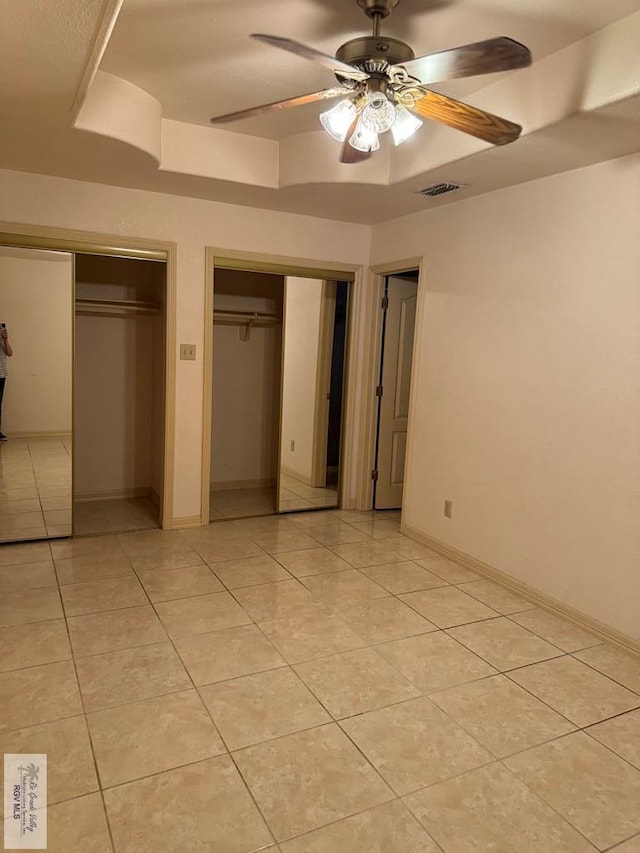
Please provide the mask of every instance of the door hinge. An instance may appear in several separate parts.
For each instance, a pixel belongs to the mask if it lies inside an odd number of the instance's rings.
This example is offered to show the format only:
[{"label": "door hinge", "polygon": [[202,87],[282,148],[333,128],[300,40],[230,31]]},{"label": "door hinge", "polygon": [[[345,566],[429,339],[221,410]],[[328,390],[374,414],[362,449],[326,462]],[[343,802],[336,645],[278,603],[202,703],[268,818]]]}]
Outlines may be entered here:
[{"label": "door hinge", "polygon": [[380,398],[383,396],[383,387],[384,386],[380,385],[376,387],[376,396]]},{"label": "door hinge", "polygon": [[371,478],[373,481],[377,481],[378,479],[379,473],[377,469],[373,469],[371,473]]},{"label": "door hinge", "polygon": [[388,296],[385,295],[382,299],[381,304],[382,309],[384,310],[388,309],[389,304],[389,300]]}]

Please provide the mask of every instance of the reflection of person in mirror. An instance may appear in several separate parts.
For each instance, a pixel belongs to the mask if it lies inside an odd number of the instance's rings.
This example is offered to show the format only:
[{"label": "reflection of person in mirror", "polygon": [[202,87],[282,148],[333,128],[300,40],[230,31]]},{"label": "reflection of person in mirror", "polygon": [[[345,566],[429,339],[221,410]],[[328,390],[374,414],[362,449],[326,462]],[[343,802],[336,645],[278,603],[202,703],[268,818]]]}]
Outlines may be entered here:
[{"label": "reflection of person in mirror", "polygon": [[2,431],[2,406],[7,374],[7,364],[6,359],[14,354],[8,335],[8,331],[5,323],[0,323],[0,442],[6,442],[7,438]]}]

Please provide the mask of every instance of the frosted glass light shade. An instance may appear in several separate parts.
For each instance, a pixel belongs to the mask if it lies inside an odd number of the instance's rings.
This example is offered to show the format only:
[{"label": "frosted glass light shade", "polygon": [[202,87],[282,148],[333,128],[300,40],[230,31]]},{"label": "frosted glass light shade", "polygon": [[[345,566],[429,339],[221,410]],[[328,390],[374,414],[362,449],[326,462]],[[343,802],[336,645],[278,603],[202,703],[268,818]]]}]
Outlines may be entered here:
[{"label": "frosted glass light shade", "polygon": [[347,133],[356,115],[357,110],[353,102],[345,99],[327,111],[321,113],[319,117],[322,124],[325,129],[332,137],[338,141],[344,141]]},{"label": "frosted glass light shade", "polygon": [[364,107],[361,118],[361,124],[368,130],[376,134],[388,131],[394,124],[396,120],[396,112],[395,105],[383,94],[378,91],[367,96],[367,105]]},{"label": "frosted glass light shade", "polygon": [[395,106],[396,120],[391,129],[392,135],[396,146],[407,140],[411,136],[423,125],[423,122],[403,106],[399,104]]},{"label": "frosted glass light shade", "polygon": [[349,143],[354,149],[365,152],[375,151],[379,149],[380,145],[377,133],[373,132],[362,125],[362,117],[357,126],[355,131],[349,139]]}]

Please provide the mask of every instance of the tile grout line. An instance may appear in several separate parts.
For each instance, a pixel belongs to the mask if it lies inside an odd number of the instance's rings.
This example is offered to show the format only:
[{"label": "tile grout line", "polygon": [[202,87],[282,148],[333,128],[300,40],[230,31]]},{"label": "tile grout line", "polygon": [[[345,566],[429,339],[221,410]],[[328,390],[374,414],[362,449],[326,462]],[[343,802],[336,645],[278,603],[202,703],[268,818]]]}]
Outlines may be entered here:
[{"label": "tile grout line", "polygon": [[568,817],[564,815],[552,804],[546,800],[543,796],[538,793],[518,774],[505,765],[504,760],[500,760],[500,764],[504,769],[508,773],[520,782],[530,793],[533,797],[538,799],[543,803],[564,823],[570,827],[589,844],[593,846],[594,850],[598,850],[597,845],[582,832]]},{"label": "tile grout line", "polygon": [[[156,610],[155,609],[153,602],[150,602],[150,603],[154,610],[154,613],[156,613],[156,617],[159,618],[164,630],[167,635],[167,638],[170,643],[178,655],[182,665],[185,669],[191,681],[192,681],[190,674],[186,668],[184,662],[177,651],[177,650],[173,641],[173,638],[169,636],[164,624],[158,615]],[[525,668],[529,666],[535,665],[536,661],[532,664],[524,664],[523,666],[519,667],[515,667],[511,670],[506,670],[500,671],[500,674],[505,675],[512,682],[510,683],[514,683],[522,689],[526,690],[525,691],[530,693],[530,691],[527,691],[526,688],[523,688],[522,685],[517,685],[517,682],[514,682],[513,679],[509,678],[509,673],[518,669]],[[84,702],[82,694],[79,687],[79,682],[76,663],[75,658],[75,654],[73,649],[73,645],[70,643],[71,647],[72,658],[76,675],[76,680],[77,682],[81,700],[83,708],[84,708]],[[588,666],[590,665],[585,661],[581,661],[580,658],[575,657],[575,655],[571,652],[567,652],[563,650],[561,650],[563,653],[559,655],[555,658],[548,659],[546,660],[551,660],[558,659],[561,657],[572,657],[582,663],[584,663]],[[91,744],[92,751],[94,759],[94,763],[96,768],[96,773],[98,773],[94,750],[93,749],[93,744],[90,735],[90,731],[88,726],[86,716],[87,718],[86,709],[84,712],[85,722],[86,726],[87,724],[87,730],[89,731],[89,735]],[[620,684],[615,679],[611,678],[607,674],[602,672],[595,667],[591,666],[590,667],[591,669],[597,672],[605,678],[607,678],[613,682],[617,684]],[[604,744],[599,744],[602,746],[613,754],[625,761],[625,763],[628,763],[631,767],[635,767],[632,764],[622,757],[617,755],[614,750],[612,750]],[[65,619],[65,623],[67,628],[67,633],[69,637],[69,642],[70,638],[68,622],[68,617],[64,608],[64,604],[62,601],[63,613],[63,618]],[[556,713],[560,713],[546,703],[534,694],[529,694],[532,695],[538,701],[542,702],[542,704],[544,704]],[[588,725],[590,726],[581,727],[577,727],[576,731],[585,731],[585,729],[596,725],[600,722],[605,722],[603,721],[599,721],[596,723],[592,723]],[[237,601],[236,597],[233,595],[233,591],[226,587],[225,586],[225,590],[230,593],[233,599],[238,603],[240,607],[244,610],[241,603]],[[338,725],[340,729],[344,732],[344,731],[340,725],[340,721],[335,719],[331,713],[330,715],[333,723]],[[322,656],[325,657],[323,658],[335,656],[337,654],[344,654],[348,652],[350,650],[345,650],[345,652],[335,652],[329,655]],[[251,623],[256,625],[263,635],[264,636],[265,636],[261,629],[259,624],[251,617],[249,616],[250,620],[251,618]],[[575,731],[557,737],[551,739],[552,741],[560,739],[562,737],[566,737],[570,735],[571,734],[575,734]],[[620,714],[617,714],[612,717],[606,719],[613,719],[619,716],[623,716],[624,714],[628,713],[633,709],[630,709],[630,711],[621,712]],[[375,644],[371,643],[372,642],[367,642],[367,644],[364,648],[371,648],[375,650]],[[304,585],[303,580],[302,582],[300,578],[294,577],[293,579],[298,581],[298,582],[303,588],[307,589]],[[530,630],[523,627],[525,626],[518,626],[521,628],[534,636],[538,636],[532,631],[528,631]],[[447,629],[440,628],[436,629],[447,636],[451,636],[447,634]],[[512,614],[504,614],[498,613],[497,616],[502,616],[505,618],[509,619]],[[366,757],[358,747],[355,743],[354,745],[358,751],[362,754],[365,759],[370,765],[370,763]],[[117,612],[121,609],[128,609],[126,608],[118,608],[114,611],[98,611],[98,613],[103,612],[101,613],[112,612]],[[313,691],[301,678],[302,683],[306,685],[305,686],[314,696]],[[359,569],[355,567],[353,567],[356,571],[360,571],[365,577],[366,575],[360,570],[363,568],[370,568],[368,567],[362,567]],[[300,678],[301,677],[297,675],[293,669],[291,664],[288,664],[288,668],[295,673],[298,678]],[[535,746],[542,745],[542,743],[547,743],[551,741],[543,741],[541,744],[537,744],[533,747],[529,747],[528,749],[535,748]],[[193,685],[198,695],[199,697],[200,695],[199,690],[200,689],[194,685],[196,684]],[[453,722],[457,725],[464,729],[465,728],[461,724],[454,720]],[[471,649],[469,651],[474,654],[481,659],[482,659],[480,655],[479,655]],[[58,594],[60,598],[60,588],[59,579],[58,582]],[[536,796],[537,796],[545,802],[547,802],[545,800],[534,792],[531,792]],[[398,596],[399,595],[391,594],[391,597],[395,597],[398,600],[400,600]],[[235,680],[233,679],[226,679],[221,682],[213,682],[216,683],[223,683],[226,681],[231,680]],[[568,820],[561,815],[560,816],[565,822],[570,823]],[[497,763],[502,763],[504,759],[496,759]],[[598,743],[600,743],[597,739],[592,737],[591,735],[591,739]],[[443,709],[439,709],[447,716],[449,716]],[[226,744],[226,743],[222,737],[222,736],[219,732],[222,742]],[[277,558],[272,554],[272,558],[277,562]],[[513,754],[519,754],[522,752],[528,751],[526,750],[522,750],[519,752]],[[452,639],[457,642],[459,642],[456,638],[452,637],[449,637]],[[446,584],[454,587],[458,586],[455,584]],[[211,719],[214,726],[215,728],[215,722],[212,717]],[[140,580],[135,569],[134,570],[135,574],[136,572],[136,578],[137,576],[139,581]],[[320,603],[324,605],[322,606],[327,606],[324,602],[320,601]],[[433,632],[425,632],[425,636],[427,634],[435,633]],[[495,617],[491,617],[488,621],[492,621]],[[427,696],[428,699],[428,695],[423,693],[420,691],[423,696]],[[147,596],[148,599],[149,597],[145,588],[145,593]],[[520,624],[516,622],[515,621],[515,620],[509,620],[516,623],[514,624]],[[187,596],[187,598],[194,597],[198,597],[196,596]],[[203,632],[206,633],[215,633],[215,630],[212,632]],[[461,645],[465,648],[467,648],[461,642],[460,646]],[[271,738],[269,741],[263,741],[263,743],[265,743],[270,742]],[[98,780],[100,784],[100,780],[99,773],[98,775]],[[465,624],[477,624],[475,623],[462,623]],[[130,647],[133,648],[137,648],[141,646],[133,646],[135,647]],[[144,646],[151,645],[151,644],[146,643],[148,644],[144,644]],[[104,805],[104,797],[103,800],[103,809],[105,808]],[[40,620],[43,621],[54,621],[52,620]],[[539,638],[541,639],[545,639],[546,642],[550,642],[544,638]],[[411,699],[407,699],[409,700],[401,700],[404,701],[411,701]],[[259,586],[263,584],[257,584],[254,586]],[[316,660],[319,658],[314,658],[310,660]],[[200,697],[200,701],[204,703],[201,697]],[[388,705],[386,705],[382,707],[391,707]],[[212,571],[215,576],[215,572],[209,567]],[[310,593],[313,597],[313,593],[309,590]],[[270,642],[271,642],[267,636],[266,639]],[[571,721],[567,721],[569,722],[573,725],[576,725],[571,722]],[[211,716],[209,712],[207,707],[207,711],[209,714],[209,716]],[[328,725],[332,723],[327,723],[323,725]],[[327,548],[327,550],[332,550],[331,548]],[[620,685],[621,687],[625,687],[625,685]],[[523,780],[521,780],[525,785],[526,787],[526,782],[525,784]],[[550,808],[555,811],[551,805]],[[198,763],[196,762],[190,762],[190,764],[193,763]],[[337,614],[333,614],[338,618]],[[215,629],[217,630],[225,630],[223,629]],[[590,734],[589,732],[585,732],[586,734]],[[334,573],[327,573],[328,574],[336,574]],[[244,590],[248,587],[243,587]],[[93,614],[85,614],[88,615],[95,615]],[[28,623],[31,624],[38,624],[36,623]],[[407,638],[399,638],[402,639],[409,639]],[[516,775],[516,778],[521,778]],[[419,634],[415,636],[422,636]],[[388,642],[395,642],[392,640]],[[377,645],[381,645],[384,643],[381,643]],[[310,727],[312,729],[317,727]],[[470,736],[475,740],[471,734]],[[510,759],[511,755],[507,757]],[[391,703],[394,704],[400,704],[398,703]],[[364,713],[370,713],[368,712],[361,712]],[[351,715],[354,716],[360,716],[358,715]],[[346,718],[341,718],[344,719],[348,719],[348,717]],[[160,771],[163,772],[169,772],[167,771]],[[159,775],[157,774],[150,774],[153,775]],[[347,571],[347,569],[346,569],[342,571]],[[57,569],[56,571],[56,577],[57,575]],[[405,602],[401,602],[405,604],[407,603]],[[86,658],[88,656],[84,656],[86,660]],[[409,679],[407,679],[410,683],[411,683]],[[624,688],[628,690],[630,689],[628,688]],[[286,735],[282,736],[286,738]],[[400,797],[396,797],[397,800]],[[481,621],[486,621],[484,620],[478,620]],[[580,650],[574,650],[577,651],[582,651]],[[322,705],[321,701],[319,704]],[[449,777],[452,778],[457,778],[455,777]],[[175,599],[178,600],[182,600],[180,599]],[[113,650],[116,651],[120,651],[118,650]],[[101,653],[96,653],[99,654],[103,654]],[[243,676],[238,676],[241,677],[245,677]],[[486,676],[489,677],[493,677],[491,676]],[[179,691],[174,691],[177,692],[181,692]],[[632,692],[636,692],[634,691],[629,691]],[[71,715],[74,716],[78,716],[76,715]],[[457,774],[460,775],[464,775],[462,774]],[[432,783],[435,784],[439,784],[437,783]],[[425,786],[428,787],[432,787],[430,786]],[[325,573],[321,573],[321,574],[325,574]],[[312,577],[314,576],[310,576],[308,577]],[[384,596],[385,598],[388,596]],[[419,613],[419,611],[415,611],[417,612]],[[516,611],[514,612],[518,612],[520,611]],[[423,616],[423,614],[419,614],[421,615]],[[199,635],[195,635],[193,636],[197,636]],[[284,667],[280,667],[278,668],[282,668]],[[470,682],[466,682],[464,683],[468,683]],[[216,726],[216,730],[217,732],[217,728]],[[231,754],[230,752],[229,750],[229,754]],[[633,837],[635,836],[631,836],[629,837]],[[357,635],[357,632],[353,632],[356,633]],[[384,783],[387,784],[388,786],[388,783]],[[54,563],[55,565],[55,560]],[[134,605],[137,606],[139,605]],[[414,609],[416,608],[411,608]],[[269,621],[271,620],[266,620]],[[342,621],[344,620],[339,620]],[[154,697],[149,697],[152,698]],[[145,700],[140,700],[143,701]],[[130,703],[125,703],[128,704]],[[205,707],[206,709],[206,704]],[[560,714],[561,717],[562,715]],[[40,724],[35,724],[38,725]],[[374,769],[375,771],[375,766]],[[636,769],[638,768],[633,768]],[[468,772],[470,771],[465,771]],[[300,836],[295,836],[298,837]]]},{"label": "tile grout line", "polygon": [[116,848],[103,790],[101,777],[98,765],[95,748],[80,682],[79,674],[67,616],[63,605],[64,617],[76,682],[76,685],[82,709],[82,714],[91,752],[92,760],[102,806],[102,811],[108,834],[109,842],[114,853]]}]

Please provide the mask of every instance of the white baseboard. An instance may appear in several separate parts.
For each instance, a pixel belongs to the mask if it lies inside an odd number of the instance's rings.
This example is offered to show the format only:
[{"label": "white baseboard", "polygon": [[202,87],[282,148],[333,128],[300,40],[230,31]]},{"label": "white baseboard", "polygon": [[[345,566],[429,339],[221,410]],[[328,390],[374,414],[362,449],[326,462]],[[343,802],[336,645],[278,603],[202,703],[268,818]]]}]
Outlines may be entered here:
[{"label": "white baseboard", "polygon": [[8,429],[7,433],[11,438],[20,439],[48,439],[71,440],[72,436],[70,432],[66,431],[58,432],[42,431],[44,432],[24,431],[17,431]]},{"label": "white baseboard", "polygon": [[148,487],[137,487],[133,488],[91,492],[74,494],[74,501],[79,502],[104,501],[121,499],[144,498],[152,497],[151,492],[153,491]]},{"label": "white baseboard", "polygon": [[246,480],[224,481],[218,481],[210,483],[210,488],[211,492],[218,491],[225,491],[241,489],[258,488],[274,488],[276,485],[276,480],[273,478],[264,478],[266,479]]},{"label": "white baseboard", "polygon": [[197,514],[197,516],[173,518],[166,526],[165,529],[183,529],[199,527],[203,526],[201,516]]},{"label": "white baseboard", "polygon": [[498,583],[544,609],[568,620],[601,638],[605,641],[636,654],[640,654],[640,641],[582,612],[527,584],[512,577],[506,573],[432,537],[421,533],[406,524],[401,524],[401,532],[416,541],[432,549],[447,558],[484,576],[488,579]]},{"label": "white baseboard", "polygon": [[288,467],[282,464],[281,469],[282,474],[290,477],[306,485],[311,487],[315,487],[314,483],[312,478],[304,475],[294,469]]}]

